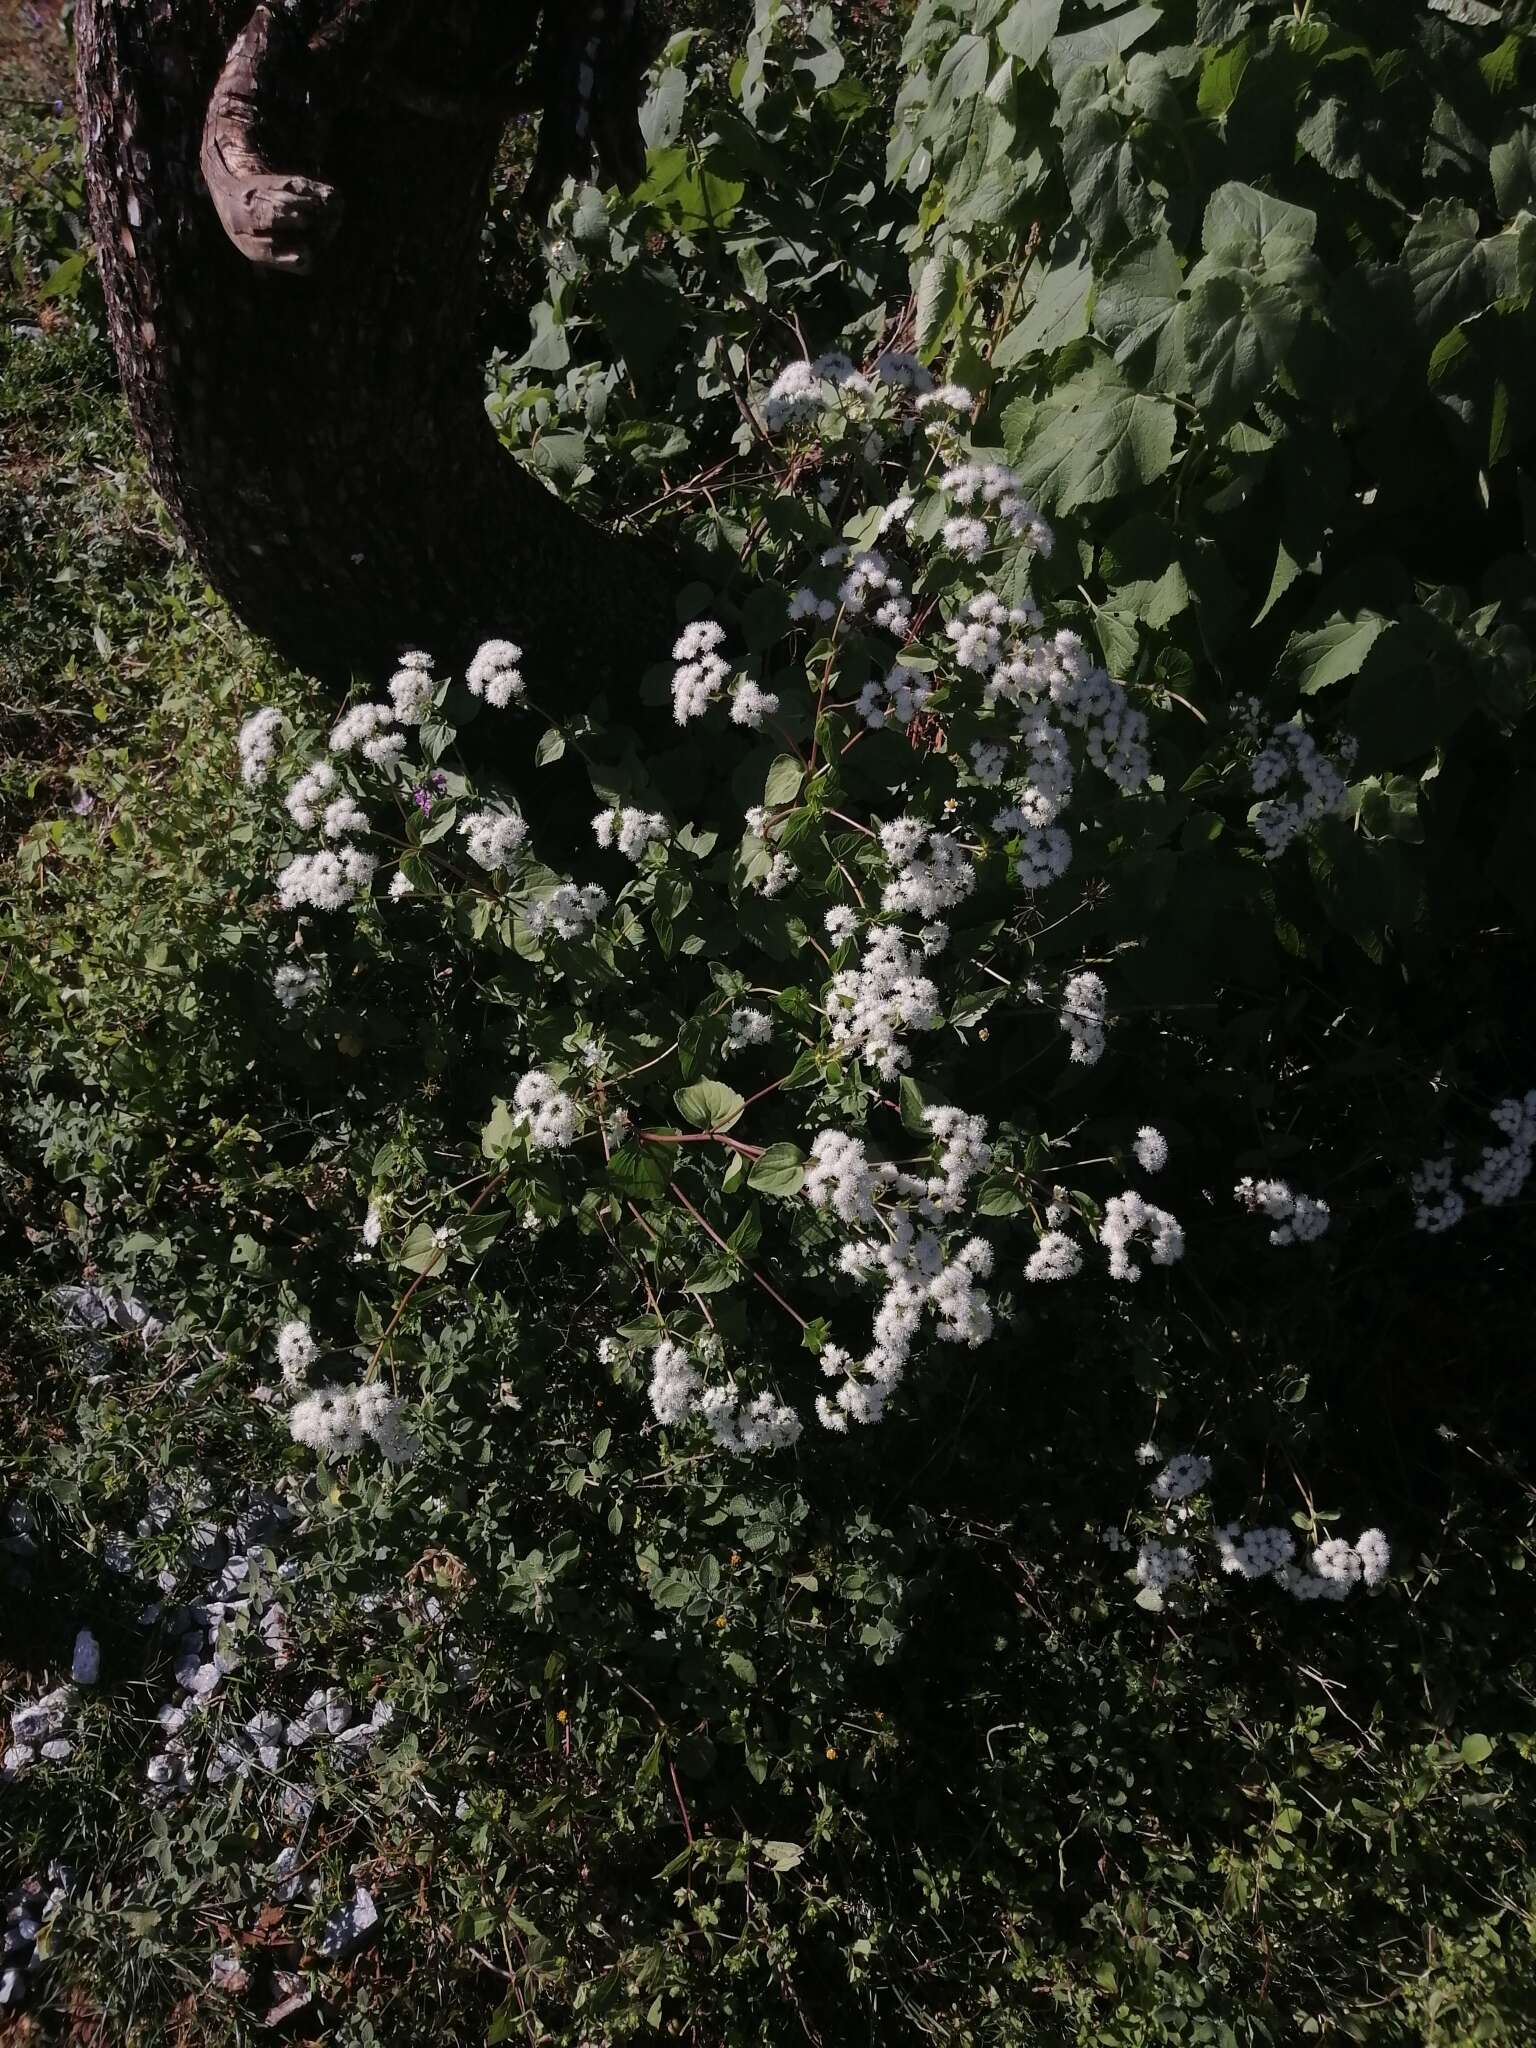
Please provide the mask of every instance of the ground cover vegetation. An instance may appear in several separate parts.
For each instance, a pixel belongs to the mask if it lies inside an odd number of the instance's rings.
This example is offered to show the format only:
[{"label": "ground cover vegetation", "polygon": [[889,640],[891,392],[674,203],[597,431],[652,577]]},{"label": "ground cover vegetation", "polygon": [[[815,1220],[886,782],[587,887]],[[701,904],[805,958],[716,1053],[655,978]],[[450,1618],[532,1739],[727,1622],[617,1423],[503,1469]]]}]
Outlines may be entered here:
[{"label": "ground cover vegetation", "polygon": [[509,451],[593,517],[645,540],[676,584],[677,635],[590,703],[495,641],[460,675],[420,648],[337,705],[274,664],[204,589],[145,487],[109,373],[68,115],[31,79],[4,106],[6,1073],[3,1150],[6,2012],[36,2039],[622,2042],[1520,2043],[1536,2014],[1529,1217],[1536,1074],[1527,989],[1535,828],[1530,665],[1536,120],[1521,10],[1363,0],[956,0],[835,10],[762,2],[750,17],[699,9],[651,74],[642,187],[565,194],[543,250],[493,208],[488,274],[537,284],[532,312],[487,311],[487,404]]}]

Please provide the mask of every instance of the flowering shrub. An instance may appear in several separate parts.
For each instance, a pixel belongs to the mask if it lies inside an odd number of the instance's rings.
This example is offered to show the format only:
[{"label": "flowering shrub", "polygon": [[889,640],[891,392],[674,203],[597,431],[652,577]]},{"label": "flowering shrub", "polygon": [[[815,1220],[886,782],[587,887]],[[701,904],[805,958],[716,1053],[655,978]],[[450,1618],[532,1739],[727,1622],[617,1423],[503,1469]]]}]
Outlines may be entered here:
[{"label": "flowering shrub", "polygon": [[648,526],[675,552],[678,632],[589,702],[498,638],[463,662],[414,648],[337,708],[267,668],[175,567],[144,575],[131,630],[110,551],[33,594],[106,710],[106,740],[44,796],[18,857],[6,1193],[50,1294],[14,1287],[18,1403],[0,1567],[26,1618],[5,1788],[20,1817],[18,1986],[87,1982],[107,2012],[163,2015],[210,1975],[233,2031],[308,1997],[337,2038],[819,2039],[1455,2041],[1529,2007],[1530,1790],[1525,1195],[1536,1147],[1527,1009],[1531,579],[1520,547],[1532,121],[1501,32],[1434,7],[1020,4],[917,8],[897,79],[840,45],[831,11],[762,5],[742,50],[680,36],[657,67],[639,193],[569,192],[527,351],[491,365],[490,410],[516,454],[580,504]]}]

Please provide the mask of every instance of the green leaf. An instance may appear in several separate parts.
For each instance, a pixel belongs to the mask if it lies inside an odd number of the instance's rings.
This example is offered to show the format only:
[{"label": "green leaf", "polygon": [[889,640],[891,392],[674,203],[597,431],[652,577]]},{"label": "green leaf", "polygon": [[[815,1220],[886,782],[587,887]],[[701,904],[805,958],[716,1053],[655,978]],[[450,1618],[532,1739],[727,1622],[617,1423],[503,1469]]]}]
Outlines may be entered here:
[{"label": "green leaf", "polygon": [[1003,51],[1025,66],[1032,68],[1038,65],[1047,52],[1056,34],[1062,9],[1062,0],[1017,0],[997,31],[998,42]]},{"label": "green leaf", "polygon": [[1226,114],[1236,98],[1253,53],[1249,42],[1245,39],[1225,50],[1206,50],[1197,98],[1198,110],[1208,118],[1218,119]]},{"label": "green leaf", "polygon": [[665,1176],[659,1163],[651,1152],[639,1144],[627,1144],[617,1149],[608,1163],[607,1174],[609,1182],[617,1192],[630,1197],[644,1200],[659,1196],[665,1187]]},{"label": "green leaf", "polygon": [[1390,622],[1369,613],[1353,619],[1337,616],[1317,631],[1294,635],[1288,645],[1281,664],[1303,695],[1314,695],[1334,684],[1358,673],[1372,647]]},{"label": "green leaf", "polygon": [[37,292],[38,300],[45,301],[73,295],[78,291],[88,259],[88,251],[77,250],[60,261]]},{"label": "green leaf", "polygon": [[909,1075],[902,1075],[899,1085],[899,1096],[901,1119],[904,1128],[913,1133],[927,1137],[931,1135],[926,1119],[926,1107],[924,1097],[918,1083]]},{"label": "green leaf", "polygon": [[733,1089],[718,1080],[702,1080],[676,1091],[673,1099],[680,1115],[689,1123],[702,1130],[727,1132],[739,1118],[745,1107],[744,1099]]},{"label": "green leaf", "polygon": [[770,1840],[762,1843],[760,1849],[762,1860],[772,1869],[778,1872],[787,1872],[798,1867],[803,1860],[805,1852],[801,1846],[785,1841]]},{"label": "green leaf", "polygon": [[1295,561],[1283,540],[1278,543],[1276,560],[1269,589],[1263,604],[1253,621],[1255,625],[1261,623],[1305,569],[1305,565]]},{"label": "green leaf", "polygon": [[415,1225],[397,1255],[397,1263],[418,1274],[439,1270],[447,1263],[447,1247],[437,1242],[432,1226],[423,1221]]},{"label": "green leaf", "polygon": [[1018,399],[1003,412],[1003,430],[1009,455],[1028,488],[1047,508],[1061,512],[1121,494],[1164,474],[1172,458],[1176,416],[1171,403],[1133,389],[1110,359],[1104,357],[1038,401]]},{"label": "green leaf", "polygon": [[735,1285],[741,1272],[739,1260],[731,1253],[711,1250],[683,1282],[684,1291],[695,1294],[705,1294],[723,1291]]},{"label": "green leaf", "polygon": [[1183,270],[1167,235],[1160,233],[1138,239],[1114,259],[1101,280],[1094,297],[1093,325],[1120,364],[1128,361],[1151,343],[1158,344],[1152,367],[1152,380],[1161,391],[1182,391],[1185,381],[1182,350],[1176,329],[1169,330],[1179,307],[1184,284]]},{"label": "green leaf", "polygon": [[1207,203],[1202,224],[1202,246],[1207,252],[1249,246],[1265,253],[1274,237],[1311,248],[1315,239],[1317,220],[1315,213],[1241,183],[1229,182],[1215,189]]},{"label": "green leaf", "polygon": [[1291,293],[1249,272],[1201,264],[1203,274],[1193,278],[1181,328],[1190,371],[1190,390],[1195,402],[1211,415],[1212,430],[1219,431],[1243,412],[1249,403],[1266,389],[1281,366],[1299,323],[1301,306]]},{"label": "green leaf", "polygon": [[1416,323],[1426,336],[1437,336],[1456,320],[1487,303],[1488,283],[1483,247],[1478,237],[1479,218],[1473,208],[1447,200],[1430,200],[1406,236],[1400,261],[1411,283]]},{"label": "green leaf", "polygon": [[1114,609],[1136,622],[1160,630],[1189,605],[1193,596],[1174,531],[1166,520],[1146,512],[1127,522],[1106,540],[1099,567],[1113,592]]},{"label": "green leaf", "polygon": [[918,354],[926,361],[936,352],[958,307],[963,272],[958,259],[947,251],[935,251],[927,260],[917,286],[916,301],[916,344]]},{"label": "green leaf", "polygon": [[1005,334],[991,358],[994,370],[1007,369],[1034,353],[1052,351],[1088,332],[1087,308],[1093,280],[1086,241],[1080,232],[1070,228],[1053,243],[1051,267],[1041,276],[1034,298],[1023,315]]},{"label": "green leaf", "polygon": [[483,1211],[467,1216],[454,1229],[459,1248],[472,1257],[477,1257],[483,1254],[511,1221],[511,1210]]},{"label": "green leaf", "polygon": [[1486,1761],[1493,1753],[1495,1745],[1489,1737],[1481,1733],[1471,1733],[1462,1739],[1459,1751],[1462,1761],[1470,1765],[1479,1765]]},{"label": "green leaf", "polygon": [[496,1159],[502,1157],[517,1141],[519,1133],[512,1111],[504,1099],[497,1098],[491,1118],[483,1128],[481,1136],[481,1151],[487,1158]]},{"label": "green leaf", "polygon": [[765,779],[764,801],[767,808],[774,809],[793,804],[798,796],[802,785],[804,772],[801,763],[793,755],[780,755],[773,762]]},{"label": "green leaf", "polygon": [[1523,210],[1536,210],[1536,126],[1526,120],[1491,148],[1489,156],[1489,169],[1500,217],[1507,221]]},{"label": "green leaf", "polygon": [[1106,247],[1152,227],[1160,212],[1133,156],[1130,131],[1107,97],[1095,89],[1095,74],[1084,70],[1076,86],[1063,93],[1060,110],[1062,168],[1070,190],[1073,211],[1095,248]]},{"label": "green leaf", "polygon": [[1055,36],[1049,51],[1054,81],[1060,91],[1085,67],[1118,69],[1117,61],[1149,32],[1162,25],[1164,18],[1158,7],[1143,5],[1124,9],[1111,19],[1074,34]]},{"label": "green leaf", "polygon": [[804,1154],[795,1144],[781,1141],[769,1147],[753,1164],[747,1176],[748,1182],[752,1188],[778,1196],[792,1196],[798,1194],[804,1183]]},{"label": "green leaf", "polygon": [[687,89],[687,74],[677,65],[669,65],[662,73],[640,112],[640,130],[648,152],[657,153],[675,143],[681,127],[683,107]]}]

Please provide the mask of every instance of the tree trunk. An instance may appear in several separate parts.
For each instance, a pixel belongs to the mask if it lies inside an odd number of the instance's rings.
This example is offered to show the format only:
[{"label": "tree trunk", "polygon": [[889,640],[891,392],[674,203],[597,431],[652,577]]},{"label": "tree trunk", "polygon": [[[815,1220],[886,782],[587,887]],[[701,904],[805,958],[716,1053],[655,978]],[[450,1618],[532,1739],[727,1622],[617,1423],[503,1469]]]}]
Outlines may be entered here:
[{"label": "tree trunk", "polygon": [[250,0],[80,0],[77,22],[80,110],[91,215],[117,362],[154,480],[199,562],[238,615],[297,665],[339,684],[354,672],[377,678],[399,652],[419,645],[452,660],[493,634],[519,641],[533,690],[583,698],[605,683],[621,687],[666,649],[671,617],[662,580],[639,552],[579,520],[500,448],[486,417],[475,343],[479,236],[511,77],[530,39],[534,7],[510,0],[322,0],[331,20],[305,35],[297,7],[260,7],[253,40]]}]

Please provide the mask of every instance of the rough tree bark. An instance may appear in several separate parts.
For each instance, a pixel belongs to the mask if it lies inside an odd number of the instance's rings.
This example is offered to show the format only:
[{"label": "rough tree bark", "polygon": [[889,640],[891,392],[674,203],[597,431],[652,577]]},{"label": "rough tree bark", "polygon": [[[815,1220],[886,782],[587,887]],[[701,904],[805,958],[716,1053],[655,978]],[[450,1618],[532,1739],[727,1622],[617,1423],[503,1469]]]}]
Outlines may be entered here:
[{"label": "rough tree bark", "polygon": [[[664,649],[670,618],[659,578],[640,552],[580,521],[499,447],[484,413],[482,373],[474,345],[479,242],[494,155],[538,27],[534,0],[275,0],[252,9],[252,0],[81,0],[76,22],[80,109],[90,207],[117,361],[154,479],[197,558],[236,612],[298,666],[337,682],[420,645],[453,659],[491,633],[521,642],[528,675],[569,696],[623,680]],[[536,177],[545,188],[586,155],[590,138],[630,170],[634,67],[598,56],[602,29],[632,33],[633,1],[587,0],[586,7],[553,9],[532,68],[547,102]]]}]

